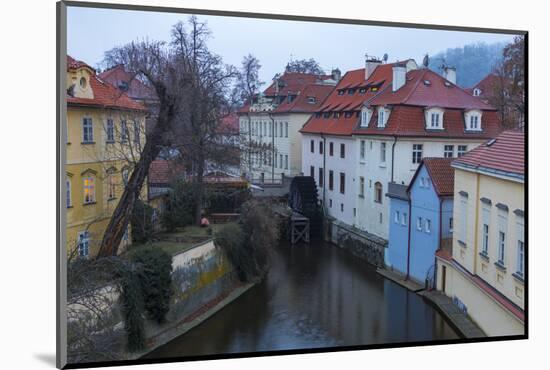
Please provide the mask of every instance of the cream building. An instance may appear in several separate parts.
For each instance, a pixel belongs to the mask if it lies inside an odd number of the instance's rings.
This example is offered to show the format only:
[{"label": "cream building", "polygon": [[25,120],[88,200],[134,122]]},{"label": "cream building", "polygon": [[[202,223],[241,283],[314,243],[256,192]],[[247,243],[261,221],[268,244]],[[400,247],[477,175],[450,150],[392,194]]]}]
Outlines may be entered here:
[{"label": "cream building", "polygon": [[514,335],[524,334],[525,279],[526,275],[525,261],[526,249],[525,241],[524,188],[524,133],[517,131],[505,131],[495,139],[489,141],[452,163],[455,169],[454,220],[454,228],[452,250],[440,250],[437,254],[437,288],[453,299],[489,336]]}]

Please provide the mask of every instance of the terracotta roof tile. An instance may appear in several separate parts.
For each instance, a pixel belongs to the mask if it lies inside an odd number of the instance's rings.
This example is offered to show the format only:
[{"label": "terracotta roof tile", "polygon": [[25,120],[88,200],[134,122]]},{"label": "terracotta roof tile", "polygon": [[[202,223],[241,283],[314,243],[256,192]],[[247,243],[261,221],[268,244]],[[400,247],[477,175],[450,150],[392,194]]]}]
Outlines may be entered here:
[{"label": "terracotta roof tile", "polygon": [[127,84],[127,90],[125,90],[127,95],[134,99],[143,100],[157,100],[156,94],[153,88],[152,88],[141,81],[132,73],[126,71],[123,65],[118,65],[99,74],[100,79],[109,83],[119,89],[122,84]]},{"label": "terracotta roof tile", "polygon": [[423,163],[426,167],[438,196],[452,196],[454,193],[454,170],[451,166],[452,158],[424,158]]},{"label": "terracotta roof tile", "polygon": [[[90,86],[93,92],[93,99],[88,98],[74,97],[67,94],[67,105],[79,105],[92,106],[104,108],[113,108],[145,111],[146,109],[144,105],[131,99],[128,95],[122,92],[110,84],[103,81],[96,76],[95,72],[92,68],[93,73],[90,77]],[[91,68],[87,64],[75,60],[69,56],[67,56],[67,60],[68,68],[79,68],[86,67]]]},{"label": "terracotta roof tile", "polygon": [[454,161],[453,165],[492,172],[498,174],[511,176],[523,180],[525,169],[525,159],[524,155],[525,145],[525,133],[520,131],[511,130],[503,132],[494,139],[487,142],[477,147]]}]

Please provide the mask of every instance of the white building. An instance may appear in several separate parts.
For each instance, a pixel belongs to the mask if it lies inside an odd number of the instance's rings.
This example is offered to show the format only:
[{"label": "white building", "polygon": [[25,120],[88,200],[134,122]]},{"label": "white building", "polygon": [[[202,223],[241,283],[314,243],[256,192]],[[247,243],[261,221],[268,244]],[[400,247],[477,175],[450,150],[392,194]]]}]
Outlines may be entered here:
[{"label": "white building", "polygon": [[[310,167],[314,167],[315,177],[328,214],[347,224],[386,240],[388,236],[389,203],[385,196],[389,182],[408,184],[423,157],[457,157],[499,133],[500,127],[496,111],[485,103],[473,97],[454,83],[425,68],[419,69],[413,60],[387,64],[369,58],[364,69],[347,72],[319,111],[308,121],[302,130],[303,173],[310,174]],[[312,153],[308,146],[312,139],[316,141],[334,141],[334,145],[345,143],[347,152],[345,159],[339,160],[326,154],[322,157],[317,149]],[[340,173],[344,173],[346,185],[345,193],[341,195],[339,183]],[[330,171],[334,172],[334,188],[330,191],[328,181]],[[454,79],[454,69],[449,69],[448,77]],[[324,180],[319,180],[320,170],[323,174]]]},{"label": "white building", "polygon": [[243,145],[241,152],[241,172],[251,179],[261,182],[279,181],[284,176],[291,177],[302,173],[302,151],[299,130],[311,116],[318,109],[334,87],[340,77],[339,71],[335,70],[332,75],[319,75],[299,73],[286,73],[275,79],[273,83],[249,105],[239,111],[239,120],[241,136]]}]

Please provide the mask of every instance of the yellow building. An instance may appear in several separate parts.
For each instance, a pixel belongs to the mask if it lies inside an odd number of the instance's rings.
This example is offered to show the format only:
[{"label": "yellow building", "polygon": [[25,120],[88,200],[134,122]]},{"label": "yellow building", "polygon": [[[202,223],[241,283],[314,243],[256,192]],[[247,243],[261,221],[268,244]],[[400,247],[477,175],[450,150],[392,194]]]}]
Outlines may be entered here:
[{"label": "yellow building", "polygon": [[453,299],[489,336],[514,335],[524,335],[525,260],[524,181],[524,133],[517,131],[505,131],[496,138],[480,146],[452,163],[455,170],[455,184],[453,220],[454,224],[452,251],[438,251],[437,256],[437,288]]},{"label": "yellow building", "polygon": [[[134,101],[121,91],[98,78],[94,69],[88,65],[67,56],[67,130],[66,159],[67,249],[69,256],[76,255],[83,257],[96,254],[102,239],[105,228],[123,190],[124,183],[129,178],[134,164],[139,158],[139,154],[145,141],[145,124],[146,110],[142,104]],[[130,234],[127,230],[122,243],[126,246],[130,241]]]}]

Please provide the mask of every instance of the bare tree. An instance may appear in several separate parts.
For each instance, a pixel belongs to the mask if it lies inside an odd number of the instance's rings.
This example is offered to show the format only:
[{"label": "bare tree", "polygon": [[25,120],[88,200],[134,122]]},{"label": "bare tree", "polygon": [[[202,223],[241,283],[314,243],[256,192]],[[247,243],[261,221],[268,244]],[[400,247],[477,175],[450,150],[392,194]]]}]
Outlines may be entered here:
[{"label": "bare tree", "polygon": [[228,89],[237,72],[233,67],[223,64],[220,56],[213,54],[208,48],[206,42],[211,33],[205,24],[193,16],[188,21],[189,31],[181,21],[172,28],[172,43],[149,41],[134,42],[108,51],[105,56],[105,63],[109,65],[124,64],[126,68],[137,76],[143,76],[156,92],[158,103],[155,122],[147,133],[145,141],[127,184],[107,227],[99,251],[99,256],[108,256],[115,255],[130,218],[133,207],[138,198],[151,163],[158,155],[162,147],[177,148],[192,164],[193,181],[199,184],[197,197],[198,205],[195,211],[195,222],[200,222],[204,195],[203,180],[206,162],[211,158],[223,158],[223,151],[215,139],[215,131],[223,113],[227,111]]}]

